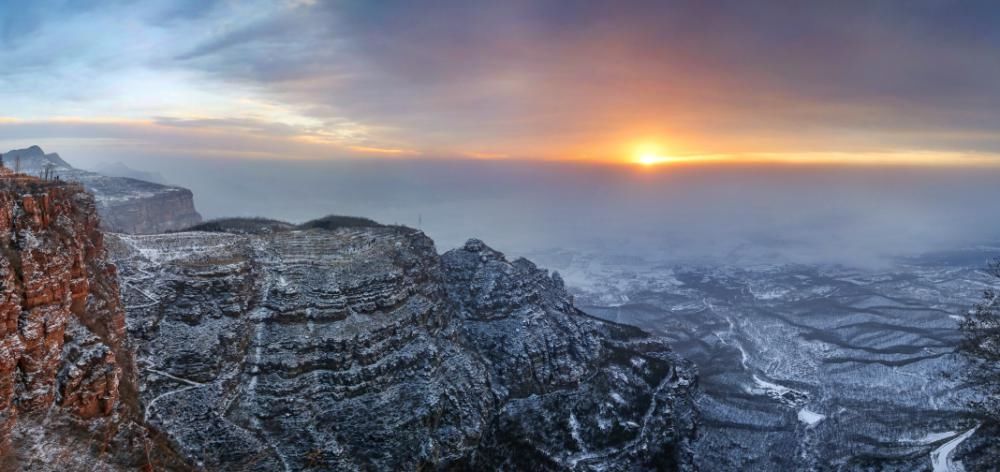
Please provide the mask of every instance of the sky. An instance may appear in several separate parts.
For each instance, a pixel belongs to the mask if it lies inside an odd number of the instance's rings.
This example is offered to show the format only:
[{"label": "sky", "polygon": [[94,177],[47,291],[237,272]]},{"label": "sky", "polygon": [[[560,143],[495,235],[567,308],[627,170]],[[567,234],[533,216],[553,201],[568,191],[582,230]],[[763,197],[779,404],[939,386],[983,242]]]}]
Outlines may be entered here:
[{"label": "sky", "polygon": [[147,0],[5,0],[0,3],[0,148],[34,145],[87,156],[118,155],[201,158],[330,160],[352,158],[560,160],[657,164],[688,163],[904,164],[945,166],[1000,165],[1000,3],[988,1],[909,0],[905,1],[497,1]]},{"label": "sky", "polygon": [[445,251],[474,236],[516,255],[568,248],[678,261],[885,264],[903,255],[1000,242],[1000,220],[988,216],[1000,193],[1000,2],[937,0],[875,1],[620,0],[610,1],[343,0],[0,0],[0,151],[39,145],[83,169],[120,162],[194,190],[196,206],[206,218],[260,216],[300,222],[328,214],[348,214],[421,228]]}]

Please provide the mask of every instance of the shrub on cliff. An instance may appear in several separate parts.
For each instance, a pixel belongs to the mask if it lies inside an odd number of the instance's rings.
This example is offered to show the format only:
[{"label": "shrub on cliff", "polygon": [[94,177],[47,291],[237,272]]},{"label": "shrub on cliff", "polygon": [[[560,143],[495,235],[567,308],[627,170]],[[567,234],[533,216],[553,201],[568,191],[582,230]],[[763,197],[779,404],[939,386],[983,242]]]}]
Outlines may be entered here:
[{"label": "shrub on cliff", "polygon": [[189,227],[182,231],[222,232],[220,233],[245,234],[265,234],[288,231],[294,229],[294,225],[283,221],[258,217],[251,218],[224,218],[212,220]]},{"label": "shrub on cliff", "polygon": [[352,227],[379,227],[384,226],[373,220],[365,218],[357,217],[334,215],[329,215],[324,217],[306,222],[299,226],[300,229],[322,229],[331,230],[339,228]]}]

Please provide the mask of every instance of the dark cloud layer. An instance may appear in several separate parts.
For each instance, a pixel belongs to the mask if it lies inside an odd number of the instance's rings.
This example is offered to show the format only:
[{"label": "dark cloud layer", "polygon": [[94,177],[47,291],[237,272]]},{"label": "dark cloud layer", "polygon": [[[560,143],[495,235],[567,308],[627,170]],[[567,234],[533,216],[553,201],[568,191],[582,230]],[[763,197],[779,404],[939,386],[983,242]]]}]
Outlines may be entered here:
[{"label": "dark cloud layer", "polygon": [[[217,119],[247,119],[238,97],[269,101],[285,108],[283,116],[252,118],[284,122],[305,121],[332,129],[345,122],[366,128],[366,138],[386,146],[420,149],[429,154],[487,153],[546,158],[612,158],[628,140],[652,135],[684,154],[891,150],[1000,151],[1000,27],[1000,6],[996,2],[932,0],[873,2],[838,2],[690,0],[654,1],[326,1],[14,1],[0,4],[1,82],[15,96],[55,96],[81,104],[36,99],[18,107],[55,106],[58,115],[211,117]],[[138,111],[134,100],[116,99],[112,91],[125,87],[133,95],[162,93],[141,88],[150,76],[171,77],[173,91],[192,91],[158,110]],[[229,105],[198,114],[198,91],[207,84],[230,91]]]},{"label": "dark cloud layer", "polygon": [[550,152],[545,142],[571,140],[609,128],[626,128],[652,122],[651,128],[675,129],[710,148],[709,140],[725,141],[728,135],[765,136],[774,149],[816,133],[798,148],[833,147],[828,141],[853,139],[886,147],[998,150],[997,140],[986,136],[1000,126],[1000,10],[995,2],[730,2],[726,1],[618,2],[320,2],[311,7],[292,9],[207,38],[176,59],[224,78],[263,86],[283,99],[309,105],[315,114],[346,114],[364,122],[382,123],[401,129],[405,138],[421,137],[436,145],[457,139],[523,143],[525,151]]}]

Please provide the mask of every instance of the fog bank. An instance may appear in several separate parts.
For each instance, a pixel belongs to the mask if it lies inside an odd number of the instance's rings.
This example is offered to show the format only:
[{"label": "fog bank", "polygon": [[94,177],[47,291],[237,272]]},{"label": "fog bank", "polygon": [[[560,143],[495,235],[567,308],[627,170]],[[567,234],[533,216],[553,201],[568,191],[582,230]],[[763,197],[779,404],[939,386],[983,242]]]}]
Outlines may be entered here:
[{"label": "fog bank", "polygon": [[536,163],[503,161],[373,160],[289,161],[185,159],[173,157],[85,156],[81,159],[64,152],[69,161],[80,167],[118,160],[138,169],[159,172],[170,182],[192,188],[198,208],[207,219],[228,216],[261,216],[299,222],[329,214],[365,216],[384,222],[418,227],[434,238],[441,252],[475,236],[508,253],[521,254],[554,248],[569,248],[646,256],[677,262],[765,263],[770,262],[824,262],[877,266],[891,257],[989,242],[1000,233],[1000,221],[991,207],[1000,198],[1000,169],[782,166],[696,166],[649,169],[573,163]]}]

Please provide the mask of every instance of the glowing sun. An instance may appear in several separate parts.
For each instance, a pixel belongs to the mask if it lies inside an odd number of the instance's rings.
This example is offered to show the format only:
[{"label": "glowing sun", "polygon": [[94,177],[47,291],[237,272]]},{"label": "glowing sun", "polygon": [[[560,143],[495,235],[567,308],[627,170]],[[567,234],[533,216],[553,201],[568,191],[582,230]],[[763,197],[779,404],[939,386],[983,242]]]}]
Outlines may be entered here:
[{"label": "glowing sun", "polygon": [[673,157],[663,154],[657,146],[649,144],[643,144],[636,148],[633,160],[636,163],[643,166],[650,166],[667,163],[676,160]]},{"label": "glowing sun", "polygon": [[664,156],[650,153],[639,155],[636,161],[639,164],[645,166],[650,166],[667,162],[668,162],[672,159],[668,156]]}]

